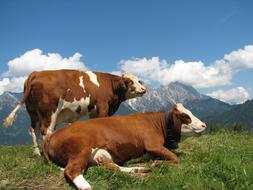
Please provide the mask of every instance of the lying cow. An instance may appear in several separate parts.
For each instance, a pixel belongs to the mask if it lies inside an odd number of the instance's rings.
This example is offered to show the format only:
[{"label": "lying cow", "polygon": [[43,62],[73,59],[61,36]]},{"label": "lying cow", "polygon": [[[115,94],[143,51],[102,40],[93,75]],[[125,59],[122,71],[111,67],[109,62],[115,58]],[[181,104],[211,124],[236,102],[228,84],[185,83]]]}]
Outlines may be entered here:
[{"label": "lying cow", "polygon": [[60,166],[65,168],[64,173],[66,178],[72,181],[78,189],[92,189],[82,175],[88,164],[98,164],[108,168],[114,169],[129,173],[137,173],[148,172],[149,168],[139,167],[124,167],[118,166],[123,164],[130,159],[139,157],[146,153],[150,153],[164,158],[171,163],[178,163],[178,159],[176,155],[168,149],[173,143],[178,143],[182,137],[194,136],[203,132],[206,128],[206,124],[201,121],[197,118],[181,104],[177,104],[170,112],[154,112],[139,114],[134,114],[126,116],[116,116],[104,118],[99,118],[82,122],[76,122],[67,127],[58,130],[50,136],[47,136],[43,144],[43,152],[45,157]]},{"label": "lying cow", "polygon": [[7,127],[12,124],[15,115],[17,111],[22,105],[25,102],[31,121],[30,131],[34,145],[33,152],[36,155],[40,155],[35,132],[39,129],[43,136],[50,134],[55,130],[55,126],[63,122],[68,122],[70,123],[85,115],[92,117],[101,117],[113,115],[117,110],[121,102],[134,97],[142,96],[146,91],[142,81],[130,74],[124,73],[122,77],[106,73],[86,71],[70,70],[56,70],[54,71],[48,71],[34,72],[29,76],[24,85],[24,94],[22,99],[17,106],[5,120],[3,126]]}]

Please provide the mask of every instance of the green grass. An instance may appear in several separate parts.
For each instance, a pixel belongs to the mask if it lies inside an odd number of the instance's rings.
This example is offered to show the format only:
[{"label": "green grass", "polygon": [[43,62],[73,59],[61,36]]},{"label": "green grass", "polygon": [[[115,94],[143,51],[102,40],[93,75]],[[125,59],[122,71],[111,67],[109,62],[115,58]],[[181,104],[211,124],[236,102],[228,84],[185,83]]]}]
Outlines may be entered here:
[{"label": "green grass", "polygon": [[[206,135],[201,137],[188,139],[182,143],[177,151],[180,155],[180,163],[175,166],[165,164],[156,168],[152,168],[152,174],[148,177],[142,177],[130,175],[119,172],[106,169],[99,167],[90,167],[84,177],[90,182],[94,190],[121,189],[146,189],[154,190],[158,189],[175,190],[200,190],[204,189],[213,190],[219,190],[223,189],[232,190],[239,190],[243,189],[248,190],[253,190],[253,135],[241,133],[225,132],[220,132],[210,135]],[[74,189],[66,181],[63,176],[63,172],[54,164],[45,162],[43,158],[33,158],[30,146],[0,146],[0,189],[18,188],[27,189]],[[151,162],[135,164],[133,165],[145,165],[149,166]]]}]

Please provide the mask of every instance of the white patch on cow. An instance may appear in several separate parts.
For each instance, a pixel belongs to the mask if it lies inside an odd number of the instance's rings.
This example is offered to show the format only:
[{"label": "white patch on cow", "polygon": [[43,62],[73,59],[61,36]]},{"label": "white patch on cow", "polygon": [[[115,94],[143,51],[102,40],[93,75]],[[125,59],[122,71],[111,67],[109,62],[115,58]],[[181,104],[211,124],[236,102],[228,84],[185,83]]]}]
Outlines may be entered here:
[{"label": "white patch on cow", "polygon": [[[61,111],[57,119],[57,123],[66,122],[72,123],[73,122],[82,116],[88,114],[88,107],[90,103],[90,96],[89,96],[85,98],[83,97],[79,100],[74,99],[74,101],[72,102],[70,102],[63,100],[63,104],[61,110]],[[76,111],[80,106],[80,113],[77,113]]]},{"label": "white patch on cow", "polygon": [[112,156],[110,154],[107,150],[103,149],[95,148],[96,149],[92,149],[92,152],[89,159],[89,162],[94,164],[105,163],[109,163],[113,162]]},{"label": "white patch on cow", "polygon": [[84,179],[83,175],[80,175],[76,177],[73,181],[73,182],[76,186],[78,189],[82,189],[83,190],[83,189],[87,190],[91,190],[91,187],[89,183]]},{"label": "white patch on cow", "polygon": [[[88,108],[90,101],[90,96],[85,98],[83,97],[79,100],[74,99],[74,101],[72,102],[65,101],[64,99],[60,98],[58,104],[58,106],[56,110],[51,116],[51,122],[48,129],[48,134],[52,133],[55,129],[55,125],[59,123],[65,122],[69,122],[71,123],[73,122],[82,116],[87,114],[88,112]],[[75,111],[79,108],[79,105],[81,110],[79,114]]]},{"label": "white patch on cow", "polygon": [[181,128],[181,134],[183,137],[186,136],[192,136],[194,134],[198,134],[202,132],[206,129],[206,125],[205,123],[201,121],[196,117],[187,109],[181,104],[179,103],[180,104],[176,104],[176,108],[181,112],[185,113],[190,117],[192,122],[191,123],[187,125],[188,124],[183,124]]},{"label": "white patch on cow", "polygon": [[146,87],[144,86],[142,81],[140,81],[140,79],[133,75],[129,73],[125,73],[121,76],[124,78],[127,78],[131,80],[134,83],[130,85],[132,86],[128,86],[128,90],[126,94],[126,98],[128,99],[142,96],[146,91]]},{"label": "white patch on cow", "polygon": [[95,85],[99,87],[99,82],[98,82],[96,74],[91,71],[86,71],[88,72],[84,72],[89,76],[91,82],[95,84]]},{"label": "white patch on cow", "polygon": [[79,85],[80,86],[83,88],[84,94],[86,92],[85,89],[83,81],[83,76],[80,76],[79,79],[80,80]]}]

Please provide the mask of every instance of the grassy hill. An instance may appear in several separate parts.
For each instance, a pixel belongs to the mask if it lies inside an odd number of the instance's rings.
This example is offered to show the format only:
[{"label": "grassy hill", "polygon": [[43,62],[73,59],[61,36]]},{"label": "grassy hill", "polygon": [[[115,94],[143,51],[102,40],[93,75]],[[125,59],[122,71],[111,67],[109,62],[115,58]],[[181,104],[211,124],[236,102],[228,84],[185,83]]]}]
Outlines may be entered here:
[{"label": "grassy hill", "polygon": [[[177,151],[180,155],[180,162],[177,166],[165,165],[152,169],[152,174],[148,177],[141,177],[124,174],[120,172],[110,170],[97,167],[90,167],[85,176],[95,190],[122,189],[154,190],[159,189],[174,190],[178,189],[195,190],[209,189],[218,190],[222,189],[233,190],[231,189],[239,190],[243,189],[248,190],[253,189],[253,135],[241,133],[227,132],[222,131],[215,134],[211,134],[195,138],[188,139],[182,143]],[[56,165],[50,163],[46,163],[43,158],[33,158],[30,146],[0,146],[0,189],[18,188],[27,189],[75,189],[64,180],[63,173]],[[134,165],[150,165],[151,161],[150,162]],[[129,163],[125,165],[132,165]]]}]

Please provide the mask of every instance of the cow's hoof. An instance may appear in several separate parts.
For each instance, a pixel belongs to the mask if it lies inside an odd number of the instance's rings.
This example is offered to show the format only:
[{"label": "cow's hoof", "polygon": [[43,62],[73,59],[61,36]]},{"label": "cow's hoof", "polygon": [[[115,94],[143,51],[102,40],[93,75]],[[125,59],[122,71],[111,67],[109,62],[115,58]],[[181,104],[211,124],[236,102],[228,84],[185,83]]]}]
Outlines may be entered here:
[{"label": "cow's hoof", "polygon": [[35,148],[34,150],[33,148],[33,155],[37,157],[40,157],[41,155],[39,148]]}]

